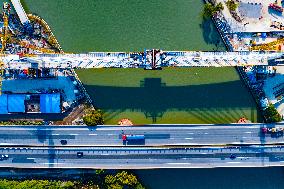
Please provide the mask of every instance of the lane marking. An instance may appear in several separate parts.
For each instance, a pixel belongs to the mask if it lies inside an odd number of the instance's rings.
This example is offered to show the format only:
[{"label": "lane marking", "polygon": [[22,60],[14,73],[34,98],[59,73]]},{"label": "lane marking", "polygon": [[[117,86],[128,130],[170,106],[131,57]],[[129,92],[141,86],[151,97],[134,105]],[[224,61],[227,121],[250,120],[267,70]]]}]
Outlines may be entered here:
[{"label": "lane marking", "polygon": [[230,163],[235,164],[242,163],[240,162],[227,162],[225,163]]},{"label": "lane marking", "polygon": [[193,138],[184,138],[187,140],[193,140]]},{"label": "lane marking", "polygon": [[75,136],[80,134],[68,134],[70,135],[74,135]]},{"label": "lane marking", "polygon": [[247,132],[244,133],[250,134],[253,133],[249,131]]},{"label": "lane marking", "polygon": [[174,165],[190,165],[192,163],[167,163],[165,164]]},{"label": "lane marking", "polygon": [[40,163],[43,164],[65,164],[63,163]]},{"label": "lane marking", "polygon": [[97,136],[99,134],[88,134],[91,136]]}]

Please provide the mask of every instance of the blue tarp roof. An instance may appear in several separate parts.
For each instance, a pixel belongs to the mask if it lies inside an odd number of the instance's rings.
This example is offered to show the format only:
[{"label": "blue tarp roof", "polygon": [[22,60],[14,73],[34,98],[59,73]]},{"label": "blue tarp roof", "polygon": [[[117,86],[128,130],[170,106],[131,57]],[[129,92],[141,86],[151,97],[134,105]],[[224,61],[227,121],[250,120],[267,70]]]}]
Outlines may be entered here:
[{"label": "blue tarp roof", "polygon": [[7,114],[8,112],[8,98],[7,94],[3,94],[1,95],[0,96],[0,114]]},{"label": "blue tarp roof", "polygon": [[15,113],[19,112],[23,112],[24,114],[25,110],[25,105],[24,103],[26,95],[18,94],[11,94],[13,95],[8,95],[8,112],[14,113],[15,111]]},{"label": "blue tarp roof", "polygon": [[61,113],[60,102],[60,95],[59,93],[57,94],[41,94],[40,97],[40,109],[41,113]]}]

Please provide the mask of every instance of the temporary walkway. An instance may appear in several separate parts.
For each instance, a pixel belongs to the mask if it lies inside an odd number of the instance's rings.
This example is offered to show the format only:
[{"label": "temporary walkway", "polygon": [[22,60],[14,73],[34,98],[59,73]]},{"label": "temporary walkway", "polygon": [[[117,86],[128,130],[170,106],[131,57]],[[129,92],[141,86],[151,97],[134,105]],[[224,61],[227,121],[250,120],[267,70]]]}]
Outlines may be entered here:
[{"label": "temporary walkway", "polygon": [[29,21],[29,20],[21,4],[20,0],[11,0],[12,3],[14,8],[15,9],[17,14],[20,19],[21,23],[24,25],[30,22]]},{"label": "temporary walkway", "polygon": [[34,56],[24,57],[20,57],[16,55],[9,55],[3,59],[6,64],[7,68],[13,69],[36,68],[107,68],[111,67],[120,68],[144,68],[149,69],[161,67],[214,67],[237,66],[260,65],[272,65],[281,64],[283,61],[283,53],[273,52],[261,52],[257,51],[245,52],[211,52],[189,51],[163,51],[153,50],[148,51],[135,53],[115,52],[97,52],[85,54],[39,54]]}]

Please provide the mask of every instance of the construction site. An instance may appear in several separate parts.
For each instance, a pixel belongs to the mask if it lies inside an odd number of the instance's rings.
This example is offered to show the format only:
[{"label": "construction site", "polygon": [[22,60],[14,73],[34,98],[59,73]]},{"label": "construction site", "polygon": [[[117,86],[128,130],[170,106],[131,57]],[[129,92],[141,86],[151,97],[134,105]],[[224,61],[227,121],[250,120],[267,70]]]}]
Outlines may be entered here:
[{"label": "construction site", "polygon": [[[53,69],[45,68],[36,69],[28,67],[22,68],[11,68],[7,61],[7,57],[15,56],[19,58],[24,57],[32,57],[37,54],[50,53],[64,53],[51,30],[45,21],[38,16],[30,14],[26,14],[19,0],[12,0],[11,4],[4,1],[2,9],[2,15],[0,19],[1,46],[0,65],[0,117],[2,121],[19,120],[33,120],[56,121],[60,120],[64,124],[71,124],[77,118],[77,114],[82,114],[82,108],[79,104],[84,103],[85,96],[81,91],[80,83],[77,80],[74,70]],[[70,112],[72,118],[68,119]],[[67,116],[67,120],[63,121]]]}]

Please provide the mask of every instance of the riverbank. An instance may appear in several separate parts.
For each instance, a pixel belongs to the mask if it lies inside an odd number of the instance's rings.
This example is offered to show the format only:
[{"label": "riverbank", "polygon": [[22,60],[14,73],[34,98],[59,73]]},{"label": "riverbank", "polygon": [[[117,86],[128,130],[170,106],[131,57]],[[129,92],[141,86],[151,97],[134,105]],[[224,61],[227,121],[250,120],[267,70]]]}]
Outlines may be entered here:
[{"label": "riverbank", "polygon": [[66,170],[58,169],[23,169],[25,170],[15,168],[8,170],[2,170],[0,176],[0,188],[7,189],[22,189],[26,188],[37,189],[41,188],[50,189],[56,188],[59,189],[74,189],[83,188],[90,189],[113,188],[118,188],[141,189],[145,189],[136,177],[136,176],[131,173],[126,171],[104,170],[92,170],[64,169]]}]

